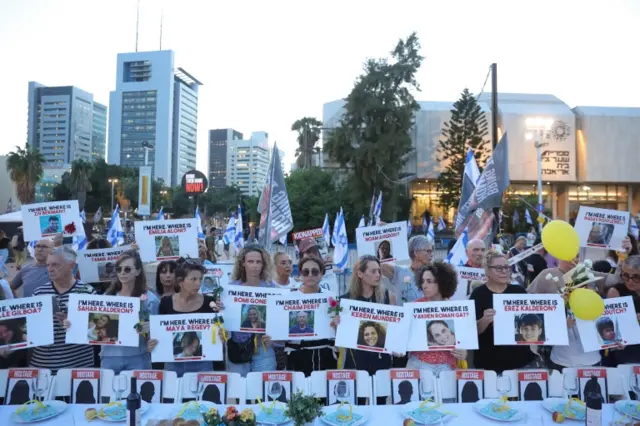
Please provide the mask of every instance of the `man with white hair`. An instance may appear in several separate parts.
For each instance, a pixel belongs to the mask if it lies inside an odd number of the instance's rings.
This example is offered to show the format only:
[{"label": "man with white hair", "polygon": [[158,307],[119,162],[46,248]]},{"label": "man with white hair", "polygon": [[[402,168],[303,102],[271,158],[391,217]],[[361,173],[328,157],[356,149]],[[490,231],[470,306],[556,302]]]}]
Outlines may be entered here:
[{"label": "man with white hair", "polygon": [[411,264],[409,267],[385,263],[381,264],[381,273],[390,280],[392,285],[395,290],[397,303],[401,305],[405,302],[411,302],[423,296],[422,291],[418,289],[415,283],[415,274],[421,267],[431,264],[433,253],[433,242],[424,235],[419,235],[411,238],[408,243],[408,248]]},{"label": "man with white hair", "polygon": [[468,259],[465,266],[475,268],[483,268],[484,257],[486,250],[486,246],[484,242],[480,239],[472,239],[467,243],[466,250],[466,254]]},{"label": "man with white hair", "polygon": [[54,374],[61,368],[94,368],[94,351],[90,345],[65,344],[66,331],[63,325],[68,311],[69,294],[95,294],[95,290],[89,285],[76,280],[74,276],[74,270],[76,263],[76,253],[70,247],[58,247],[47,257],[47,268],[50,281],[34,290],[33,296],[49,295],[53,297],[54,309],[54,344],[47,346],[34,347],[30,362],[31,367],[51,369]]}]

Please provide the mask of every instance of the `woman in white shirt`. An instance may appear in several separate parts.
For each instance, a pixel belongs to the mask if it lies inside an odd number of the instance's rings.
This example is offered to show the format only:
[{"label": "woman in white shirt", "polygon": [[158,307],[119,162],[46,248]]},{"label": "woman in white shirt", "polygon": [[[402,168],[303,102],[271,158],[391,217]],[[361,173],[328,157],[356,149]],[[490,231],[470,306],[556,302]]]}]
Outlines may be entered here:
[{"label": "woman in white shirt", "polygon": [[291,257],[286,252],[277,252],[274,256],[273,260],[275,265],[275,279],[272,281],[277,288],[290,289],[298,288],[299,284],[295,280],[290,277],[293,269]]}]

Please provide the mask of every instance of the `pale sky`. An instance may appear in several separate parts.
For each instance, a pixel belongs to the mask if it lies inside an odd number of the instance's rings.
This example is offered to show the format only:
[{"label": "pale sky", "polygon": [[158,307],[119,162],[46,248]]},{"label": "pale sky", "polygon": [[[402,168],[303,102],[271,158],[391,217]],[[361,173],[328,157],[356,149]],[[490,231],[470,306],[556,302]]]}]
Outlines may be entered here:
[{"label": "pale sky", "polygon": [[[198,169],[208,171],[207,130],[215,128],[234,128],[248,136],[253,131],[266,131],[286,153],[285,164],[293,162],[297,135],[289,130],[293,121],[306,115],[322,119],[322,104],[347,96],[367,57],[385,57],[399,39],[417,30],[425,59],[418,76],[422,91],[417,100],[454,101],[466,86],[476,94],[481,88],[491,62],[498,62],[499,90],[505,92],[554,94],[572,107],[577,105],[640,106],[640,0],[340,0],[307,1],[303,0],[140,0],[139,51],[158,50],[160,11],[164,9],[163,49],[174,49],[177,63],[205,84],[199,91]],[[116,54],[135,50],[136,0],[0,0],[0,80],[3,86],[0,107],[0,155],[26,143],[28,82],[34,80],[49,86],[73,85],[94,94],[96,100],[108,105],[109,92],[115,88]]]}]

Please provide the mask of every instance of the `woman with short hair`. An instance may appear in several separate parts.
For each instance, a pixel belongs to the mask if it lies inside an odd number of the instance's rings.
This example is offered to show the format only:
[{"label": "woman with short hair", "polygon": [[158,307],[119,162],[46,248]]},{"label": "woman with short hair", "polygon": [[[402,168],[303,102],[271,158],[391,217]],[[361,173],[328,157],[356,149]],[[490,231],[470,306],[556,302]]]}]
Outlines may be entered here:
[{"label": "woman with short hair", "polygon": [[409,256],[411,260],[410,267],[385,263],[380,265],[381,271],[384,276],[390,280],[393,287],[396,301],[398,305],[408,302],[414,301],[422,296],[420,289],[416,287],[415,274],[420,268],[430,264],[432,260],[434,243],[424,235],[418,235],[409,239],[408,246]]}]

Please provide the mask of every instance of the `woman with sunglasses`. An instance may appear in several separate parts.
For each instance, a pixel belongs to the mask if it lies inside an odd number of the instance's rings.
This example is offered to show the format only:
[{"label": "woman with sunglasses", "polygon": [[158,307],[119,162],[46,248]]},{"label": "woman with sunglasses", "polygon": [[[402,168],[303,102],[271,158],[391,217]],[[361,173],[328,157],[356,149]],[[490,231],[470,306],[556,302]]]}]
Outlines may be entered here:
[{"label": "woman with sunglasses", "polygon": [[[633,255],[626,258],[620,265],[620,277],[622,282],[611,287],[607,293],[607,298],[631,296],[634,304],[634,307],[638,321],[640,322],[640,255]],[[635,364],[640,363],[640,345],[631,345],[620,349],[611,351],[611,358],[612,366],[616,366],[622,364]]]},{"label": "woman with sunglasses", "polygon": [[173,295],[179,291],[179,287],[176,282],[175,271],[178,264],[172,260],[166,260],[159,263],[156,270],[156,291],[158,296],[160,297]]},{"label": "woman with sunglasses", "polygon": [[[305,376],[310,376],[311,372],[335,369],[337,364],[333,349],[335,340],[325,339],[320,340],[293,340],[285,343],[285,350],[288,354],[287,361],[287,370],[304,372]],[[296,290],[305,294],[312,294],[323,293],[319,284],[325,272],[325,264],[321,258],[312,256],[301,259],[298,264],[298,269],[302,278],[302,285]],[[306,320],[306,314],[302,310],[301,316]]]}]

